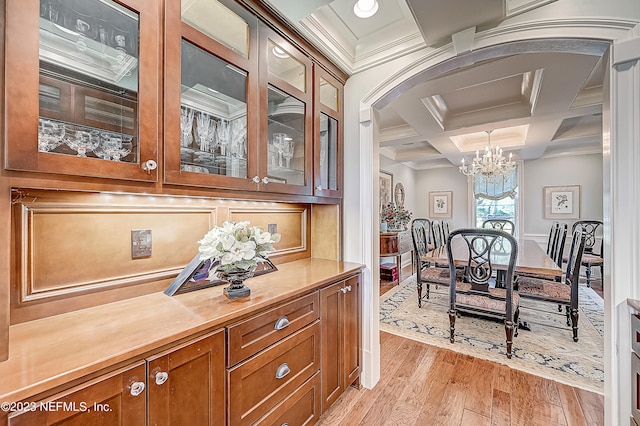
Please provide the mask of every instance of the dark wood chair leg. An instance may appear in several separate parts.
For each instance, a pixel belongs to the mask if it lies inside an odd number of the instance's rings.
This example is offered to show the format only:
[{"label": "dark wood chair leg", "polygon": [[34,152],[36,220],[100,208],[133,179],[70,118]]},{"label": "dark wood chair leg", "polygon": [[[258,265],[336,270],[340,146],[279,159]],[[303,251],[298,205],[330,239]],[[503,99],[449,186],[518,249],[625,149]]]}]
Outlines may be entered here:
[{"label": "dark wood chair leg", "polygon": [[449,316],[450,326],[450,342],[454,344],[455,326],[456,311],[451,308],[448,312]]},{"label": "dark wood chair leg", "polygon": [[514,325],[512,321],[505,321],[506,344],[507,348],[507,358],[511,359],[512,357],[512,349],[513,339],[514,329]]},{"label": "dark wood chair leg", "polygon": [[514,326],[515,328],[514,333],[514,337],[516,337],[518,336],[519,324],[519,306],[518,308],[515,312],[514,317]]},{"label": "dark wood chair leg", "polygon": [[571,318],[572,326],[573,338],[574,342],[578,342],[578,319],[579,315],[578,312],[578,308],[571,308]]},{"label": "dark wood chair leg", "polygon": [[591,267],[587,265],[585,269],[586,269],[586,283],[587,287],[591,287]]},{"label": "dark wood chair leg", "polygon": [[421,308],[422,302],[422,283],[418,280],[417,279],[417,284],[418,302],[418,307]]}]

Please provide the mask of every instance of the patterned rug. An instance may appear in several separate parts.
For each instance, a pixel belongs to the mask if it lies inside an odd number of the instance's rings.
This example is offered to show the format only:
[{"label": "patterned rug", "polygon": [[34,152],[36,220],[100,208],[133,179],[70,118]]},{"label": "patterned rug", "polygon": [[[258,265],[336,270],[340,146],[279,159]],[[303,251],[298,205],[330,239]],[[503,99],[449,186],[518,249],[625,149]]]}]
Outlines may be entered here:
[{"label": "patterned rug", "polygon": [[456,320],[455,343],[449,343],[448,287],[440,286],[438,290],[432,285],[429,299],[423,302],[422,308],[418,308],[415,275],[380,297],[380,329],[384,331],[480,358],[489,360],[553,380],[599,393],[604,394],[604,301],[591,289],[583,285],[579,287],[579,304],[580,308],[578,342],[573,342],[571,328],[567,326],[564,313],[559,313],[556,304],[521,299],[520,320],[530,324],[531,331],[519,330],[518,336],[514,338],[512,359],[507,359],[504,324],[500,322],[464,314]]}]

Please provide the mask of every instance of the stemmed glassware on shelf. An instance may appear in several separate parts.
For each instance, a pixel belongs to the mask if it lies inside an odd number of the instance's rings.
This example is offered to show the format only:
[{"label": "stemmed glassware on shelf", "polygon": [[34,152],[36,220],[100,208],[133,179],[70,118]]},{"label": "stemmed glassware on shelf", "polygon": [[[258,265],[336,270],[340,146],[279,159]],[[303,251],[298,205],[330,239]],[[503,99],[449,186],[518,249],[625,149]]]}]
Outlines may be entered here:
[{"label": "stemmed glassware on shelf", "polygon": [[211,140],[208,134],[212,131],[211,124],[211,120],[209,115],[203,112],[198,112],[196,119],[196,123],[197,143],[202,151],[210,152],[211,148],[209,147]]},{"label": "stemmed glassware on shelf", "polygon": [[293,158],[295,149],[295,143],[291,137],[287,137],[284,141],[283,150],[283,156],[285,159],[286,164],[286,168],[290,168],[290,160]]},{"label": "stemmed glassware on shelf", "polygon": [[273,144],[274,150],[278,157],[278,166],[283,168],[283,157],[285,146],[285,141],[289,136],[285,133],[273,133]]},{"label": "stemmed glassware on shelf", "polygon": [[102,158],[117,161],[121,161],[121,159],[127,156],[132,150],[132,136],[120,135],[108,132],[102,132],[100,136],[100,146],[94,150],[94,153]]},{"label": "stemmed glassware on shelf", "polygon": [[240,118],[232,121],[231,124],[231,152],[232,156],[237,157],[244,158],[246,154],[246,116],[244,119]]},{"label": "stemmed glassware on shelf", "polygon": [[65,134],[65,128],[64,124],[41,118],[39,119],[38,136],[38,150],[42,152],[48,152],[58,147],[63,143]]},{"label": "stemmed glassware on shelf", "polygon": [[194,114],[195,111],[193,109],[181,106],[180,120],[181,136],[181,147],[188,147],[192,144],[193,140],[192,133]]},{"label": "stemmed glassware on shelf", "polygon": [[67,125],[65,141],[68,147],[77,152],[77,156],[82,157],[87,157],[87,152],[91,152],[99,146],[100,142],[100,135],[98,130],[94,130],[78,127],[80,126]]},{"label": "stemmed glassware on shelf", "polygon": [[228,155],[226,151],[230,143],[230,128],[229,121],[221,118],[217,125],[216,134],[217,141],[221,149],[221,155],[224,156]]}]

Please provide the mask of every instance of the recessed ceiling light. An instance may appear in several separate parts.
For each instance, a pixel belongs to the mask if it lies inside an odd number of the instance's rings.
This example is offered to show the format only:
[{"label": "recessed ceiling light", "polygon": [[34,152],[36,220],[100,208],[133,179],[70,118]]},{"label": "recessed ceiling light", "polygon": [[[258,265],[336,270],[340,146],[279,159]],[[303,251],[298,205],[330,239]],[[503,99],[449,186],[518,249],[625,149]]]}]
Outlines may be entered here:
[{"label": "recessed ceiling light", "polygon": [[272,52],[276,57],[284,59],[289,57],[289,56],[282,48],[278,46],[274,46],[272,50]]},{"label": "recessed ceiling light", "polygon": [[377,0],[358,0],[354,6],[353,10],[355,15],[361,18],[367,18],[373,16],[377,11],[379,6]]}]

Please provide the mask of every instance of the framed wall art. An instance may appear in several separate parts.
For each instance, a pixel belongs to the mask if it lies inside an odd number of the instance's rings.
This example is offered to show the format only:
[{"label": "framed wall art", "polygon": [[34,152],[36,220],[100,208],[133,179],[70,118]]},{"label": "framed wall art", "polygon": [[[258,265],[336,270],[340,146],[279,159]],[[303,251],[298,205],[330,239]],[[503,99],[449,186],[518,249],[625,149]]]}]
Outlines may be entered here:
[{"label": "framed wall art", "polygon": [[544,219],[578,219],[580,216],[580,185],[573,185],[571,186],[554,186],[544,187]]},{"label": "framed wall art", "polygon": [[433,218],[448,218],[452,217],[452,191],[441,191],[439,192],[429,192],[429,216]]},{"label": "framed wall art", "polygon": [[380,211],[389,203],[393,202],[393,189],[394,191],[393,182],[393,174],[383,170],[379,170],[379,180],[380,196],[379,194],[380,202]]}]

